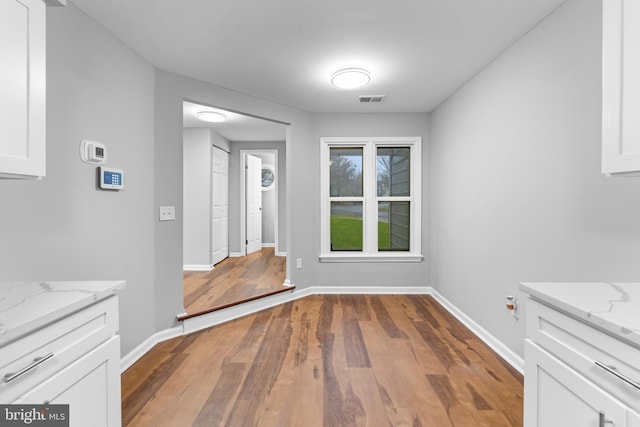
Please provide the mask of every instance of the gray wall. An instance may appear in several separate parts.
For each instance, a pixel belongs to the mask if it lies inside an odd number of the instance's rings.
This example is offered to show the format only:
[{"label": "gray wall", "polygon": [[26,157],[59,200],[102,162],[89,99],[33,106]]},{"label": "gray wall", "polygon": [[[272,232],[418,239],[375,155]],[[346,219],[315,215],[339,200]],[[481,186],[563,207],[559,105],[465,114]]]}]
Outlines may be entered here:
[{"label": "gray wall", "polygon": [[[240,150],[278,150],[278,175],[276,183],[278,187],[278,231],[279,235],[278,248],[278,252],[287,252],[287,243],[286,186],[287,178],[286,157],[286,142],[234,142],[231,144],[230,165],[230,178],[229,183],[230,187],[229,222],[229,236],[230,252],[240,252],[241,248],[241,229],[242,225],[240,219],[241,212],[240,199]],[[268,193],[263,192],[263,197]],[[266,201],[267,200],[263,200],[263,205]],[[266,242],[263,238],[263,243]]]},{"label": "gray wall", "polygon": [[[429,274],[428,261],[429,245],[428,247],[429,201],[427,179],[429,167],[430,118],[428,114],[319,114],[313,116],[313,146],[308,148],[315,158],[308,166],[306,173],[297,178],[309,188],[303,202],[313,207],[313,227],[299,233],[306,233],[308,245],[314,249],[314,258],[303,260],[303,266],[312,266],[317,272],[314,284],[322,286],[427,286]],[[422,137],[423,175],[422,198],[422,253],[426,257],[422,263],[318,263],[318,257],[320,245],[320,141],[320,137],[381,137],[418,136]]]},{"label": "gray wall", "polygon": [[520,281],[637,281],[640,274],[640,179],[606,178],[600,174],[601,90],[600,52],[601,8],[599,0],[570,0],[544,22],[529,33],[435,111],[432,117],[431,224],[432,284],[448,299],[519,354],[523,354],[524,322],[513,320],[503,307],[505,294],[515,294],[522,298],[517,289]]},{"label": "gray wall", "polygon": [[184,185],[183,200],[184,223],[183,228],[183,265],[211,265],[211,149],[213,134],[210,128],[185,128],[183,132],[183,181]]},{"label": "gray wall", "polygon": [[[124,354],[155,332],[154,287],[154,238],[153,221],[156,215],[153,204],[153,152],[154,69],[79,11],[72,3],[65,8],[47,8],[47,177],[42,180],[0,180],[0,276],[2,280],[96,280],[125,279],[128,284],[120,299],[120,330]],[[96,166],[82,163],[79,157],[79,146],[82,139],[91,139],[107,144],[109,166],[125,170],[125,190],[118,192],[96,190]]]},{"label": "gray wall", "polygon": [[[155,298],[156,316],[156,330],[163,330],[176,324],[175,316],[183,311],[182,262],[182,231],[183,223],[182,200],[182,101],[186,99],[230,110],[292,124],[287,126],[286,165],[287,176],[305,176],[308,166],[317,160],[315,153],[306,150],[311,144],[309,116],[303,112],[209,84],[156,69],[155,82],[155,166],[157,171],[154,189],[154,206],[175,205],[177,218],[172,222],[155,222],[155,266],[156,288]],[[285,212],[290,229],[308,230],[318,225],[310,222],[312,217],[311,207],[303,203],[290,203]],[[286,242],[287,252],[310,257],[314,252],[317,258],[317,249],[309,248],[303,234],[288,238]],[[313,273],[304,269],[291,272],[289,257],[287,263],[288,276],[293,283],[299,283],[302,288],[313,282]],[[308,189],[301,183],[289,180],[285,195],[287,199],[308,197]],[[230,223],[233,216],[230,211]],[[293,163],[291,157],[297,158]]]}]

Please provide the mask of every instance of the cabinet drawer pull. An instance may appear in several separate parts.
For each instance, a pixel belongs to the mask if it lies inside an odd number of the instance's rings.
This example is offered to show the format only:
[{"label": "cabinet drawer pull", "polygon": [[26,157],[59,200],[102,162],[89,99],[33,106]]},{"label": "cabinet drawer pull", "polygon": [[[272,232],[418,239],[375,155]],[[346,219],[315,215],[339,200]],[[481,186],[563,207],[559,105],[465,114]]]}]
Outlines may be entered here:
[{"label": "cabinet drawer pull", "polygon": [[603,369],[609,373],[615,376],[629,385],[633,387],[638,390],[640,390],[640,383],[633,380],[618,372],[616,367],[614,366],[607,365],[597,360],[593,362],[599,367]]},{"label": "cabinet drawer pull", "polygon": [[14,373],[9,373],[5,374],[4,379],[4,383],[8,383],[14,380],[43,363],[55,355],[52,353],[47,354],[47,355],[33,359],[33,362],[19,371]]}]

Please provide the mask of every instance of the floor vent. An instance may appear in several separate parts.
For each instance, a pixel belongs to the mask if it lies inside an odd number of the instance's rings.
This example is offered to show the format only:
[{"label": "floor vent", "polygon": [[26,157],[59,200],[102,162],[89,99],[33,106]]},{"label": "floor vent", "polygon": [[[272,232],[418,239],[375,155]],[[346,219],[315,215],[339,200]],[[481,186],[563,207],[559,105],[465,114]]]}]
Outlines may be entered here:
[{"label": "floor vent", "polygon": [[362,103],[379,103],[383,101],[386,97],[386,95],[371,95],[367,96],[359,96],[359,102]]}]

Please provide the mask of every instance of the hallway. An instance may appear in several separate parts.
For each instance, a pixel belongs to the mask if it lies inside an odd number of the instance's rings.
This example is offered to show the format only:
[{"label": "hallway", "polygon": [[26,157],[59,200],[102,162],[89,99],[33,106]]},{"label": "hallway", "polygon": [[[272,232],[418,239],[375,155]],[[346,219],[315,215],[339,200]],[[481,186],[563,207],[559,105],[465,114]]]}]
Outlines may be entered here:
[{"label": "hallway", "polygon": [[213,270],[205,272],[184,271],[184,304],[186,315],[179,316],[178,320],[182,320],[266,296],[293,289],[282,285],[286,278],[286,257],[275,256],[274,248],[262,248],[261,250],[247,256],[234,258],[228,258],[217,264]]}]

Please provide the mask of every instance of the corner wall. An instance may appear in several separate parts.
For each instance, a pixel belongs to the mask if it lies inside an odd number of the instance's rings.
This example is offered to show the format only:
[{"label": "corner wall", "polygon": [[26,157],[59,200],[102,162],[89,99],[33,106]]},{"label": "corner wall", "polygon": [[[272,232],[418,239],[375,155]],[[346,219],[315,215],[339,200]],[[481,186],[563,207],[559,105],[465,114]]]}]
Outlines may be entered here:
[{"label": "corner wall", "polygon": [[601,93],[601,13],[599,0],[569,0],[438,108],[432,115],[431,188],[431,231],[432,287],[516,352],[523,355],[524,320],[514,321],[503,307],[505,294],[515,294],[522,301],[524,297],[517,289],[520,281],[638,281],[640,269],[640,179],[605,178],[600,172]]}]

